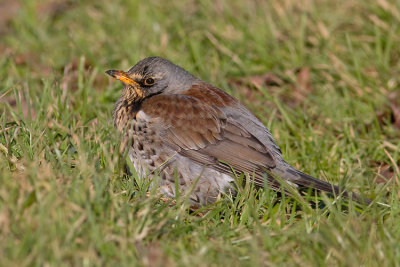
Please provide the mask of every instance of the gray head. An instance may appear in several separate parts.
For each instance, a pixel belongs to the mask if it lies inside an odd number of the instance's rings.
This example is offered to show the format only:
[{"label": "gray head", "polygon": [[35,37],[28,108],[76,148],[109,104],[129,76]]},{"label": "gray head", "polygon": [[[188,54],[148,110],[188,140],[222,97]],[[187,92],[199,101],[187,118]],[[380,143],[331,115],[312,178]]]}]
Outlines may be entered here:
[{"label": "gray head", "polygon": [[121,80],[125,85],[125,90],[132,91],[132,98],[144,98],[155,94],[166,93],[170,94],[179,93],[188,89],[197,81],[199,80],[182,68],[165,59],[158,57],[149,57],[140,61],[126,72],[113,70],[106,71],[106,73],[117,79]]}]

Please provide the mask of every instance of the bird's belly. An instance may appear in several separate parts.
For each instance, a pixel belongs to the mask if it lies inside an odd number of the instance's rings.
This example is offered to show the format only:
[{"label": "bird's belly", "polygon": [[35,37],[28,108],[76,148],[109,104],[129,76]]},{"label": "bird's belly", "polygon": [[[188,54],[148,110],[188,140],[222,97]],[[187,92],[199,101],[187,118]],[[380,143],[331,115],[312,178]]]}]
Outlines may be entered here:
[{"label": "bird's belly", "polygon": [[175,183],[177,183],[180,193],[187,194],[192,204],[199,205],[209,204],[215,202],[221,194],[236,194],[232,183],[234,180],[232,176],[222,173],[210,168],[202,166],[183,156],[173,152],[168,153],[162,157],[158,156],[156,157],[145,153],[141,153],[132,148],[129,150],[129,157],[135,168],[139,179],[148,179],[152,180],[151,186],[158,186],[161,193],[169,197],[175,197]]},{"label": "bird's belly", "polygon": [[143,179],[151,174],[156,171],[156,165],[154,157],[151,157],[150,155],[140,151],[136,151],[134,148],[130,148],[128,155],[135,169],[139,179]]}]

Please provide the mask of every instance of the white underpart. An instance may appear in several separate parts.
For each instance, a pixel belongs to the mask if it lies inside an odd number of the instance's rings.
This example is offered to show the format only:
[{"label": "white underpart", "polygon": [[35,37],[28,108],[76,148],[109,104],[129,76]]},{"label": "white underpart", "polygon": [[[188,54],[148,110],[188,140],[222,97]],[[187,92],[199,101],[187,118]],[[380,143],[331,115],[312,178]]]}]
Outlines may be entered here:
[{"label": "white underpart", "polygon": [[136,114],[136,120],[139,120],[150,121],[150,117],[147,115],[141,110]]}]

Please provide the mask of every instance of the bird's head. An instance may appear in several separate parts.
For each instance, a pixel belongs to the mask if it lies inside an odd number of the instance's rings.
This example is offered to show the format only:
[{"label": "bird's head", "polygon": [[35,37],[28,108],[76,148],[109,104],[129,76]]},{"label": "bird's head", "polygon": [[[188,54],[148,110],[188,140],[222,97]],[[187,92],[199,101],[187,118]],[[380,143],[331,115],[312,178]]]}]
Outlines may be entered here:
[{"label": "bird's head", "polygon": [[132,101],[140,101],[151,96],[164,93],[171,94],[177,94],[189,89],[198,79],[180,67],[163,58],[157,57],[149,57],[140,61],[129,70],[126,72],[118,70],[110,70],[106,71],[107,74],[123,82],[125,86],[125,89],[122,97]]}]

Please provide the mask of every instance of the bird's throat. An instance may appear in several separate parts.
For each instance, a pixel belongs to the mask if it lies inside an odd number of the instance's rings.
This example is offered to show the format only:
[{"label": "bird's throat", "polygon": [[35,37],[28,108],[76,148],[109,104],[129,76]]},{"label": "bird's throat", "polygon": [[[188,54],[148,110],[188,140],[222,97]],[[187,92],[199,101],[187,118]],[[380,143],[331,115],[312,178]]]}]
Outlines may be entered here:
[{"label": "bird's throat", "polygon": [[124,90],[122,94],[121,98],[130,102],[137,102],[141,101],[144,97],[144,92],[140,88],[127,85]]},{"label": "bird's throat", "polygon": [[117,102],[114,109],[113,117],[115,126],[119,131],[123,131],[128,126],[129,122],[134,119],[141,105],[142,100],[144,99],[143,94],[140,90],[136,90],[133,88],[126,88],[121,96]]}]

